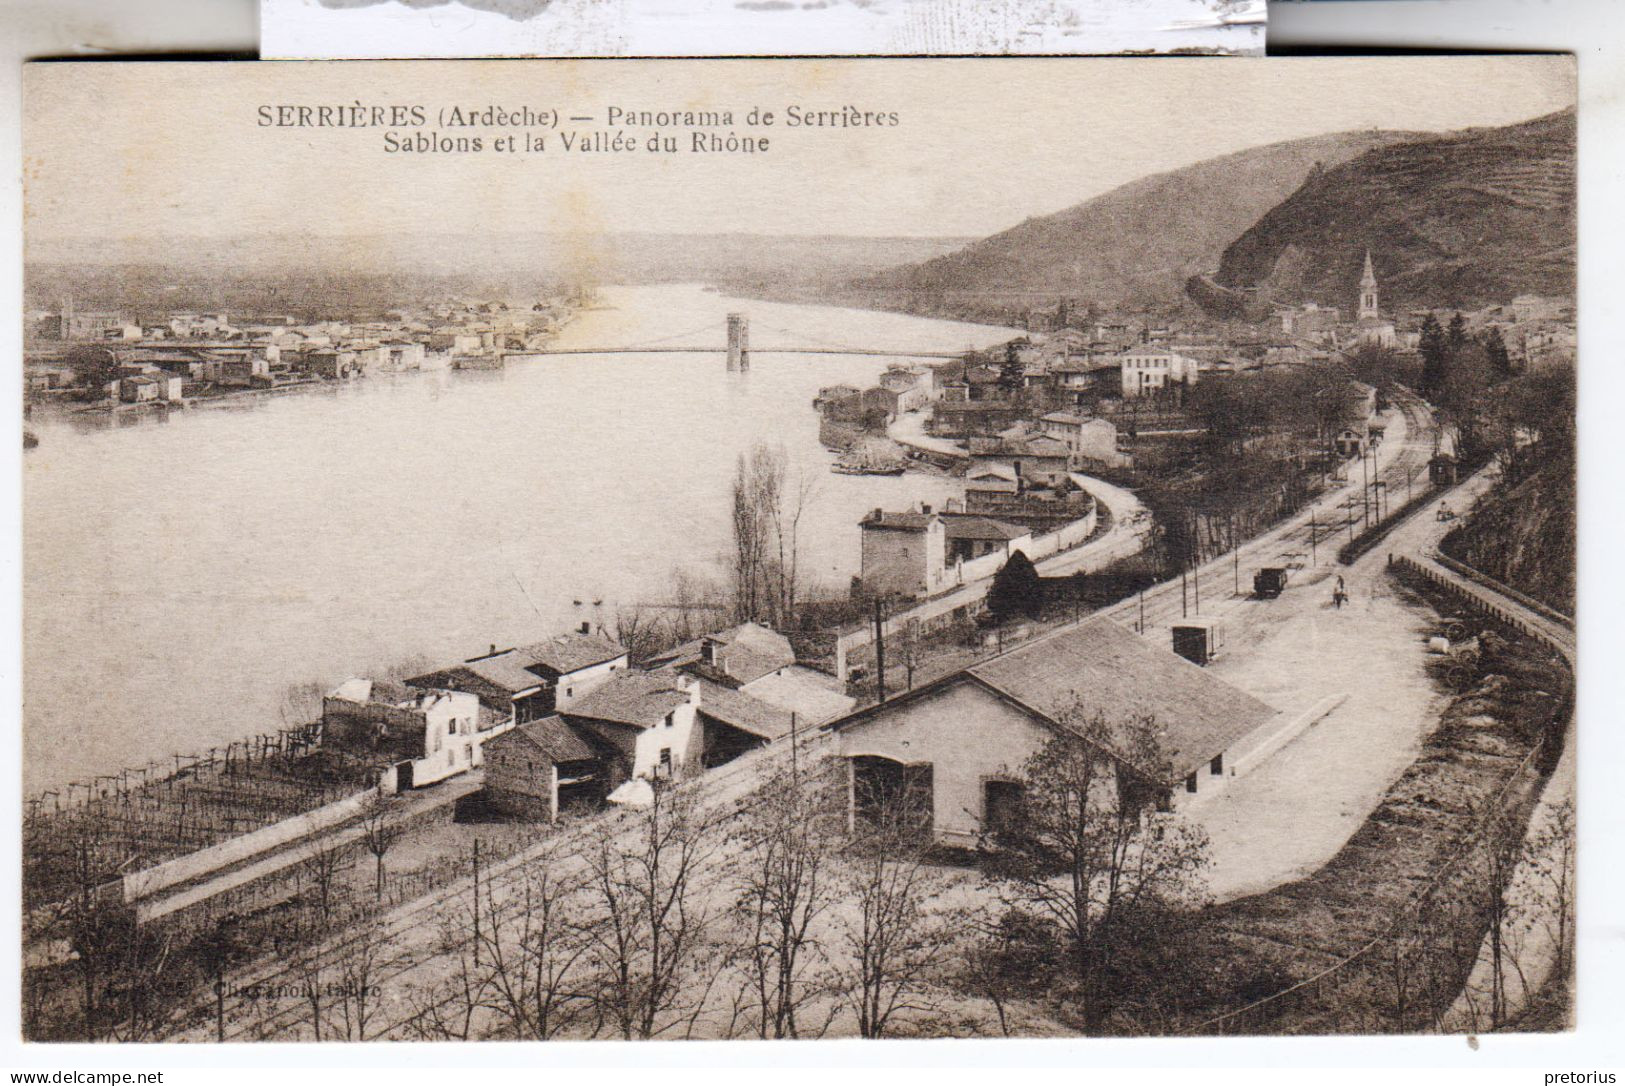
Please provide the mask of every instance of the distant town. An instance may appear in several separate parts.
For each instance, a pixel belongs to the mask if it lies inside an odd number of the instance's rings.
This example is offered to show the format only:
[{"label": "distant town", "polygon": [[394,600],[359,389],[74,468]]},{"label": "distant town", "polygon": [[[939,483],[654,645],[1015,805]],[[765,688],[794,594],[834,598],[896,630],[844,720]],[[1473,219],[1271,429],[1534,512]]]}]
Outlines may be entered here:
[{"label": "distant town", "polygon": [[497,369],[507,354],[543,346],[573,314],[581,299],[555,296],[522,303],[458,300],[419,310],[354,315],[351,319],[304,322],[291,315],[185,311],[149,313],[77,308],[73,299],[64,299],[56,311],[29,313],[31,331],[24,369],[26,403],[87,412],[122,412],[182,409],[251,396],[288,392],[379,375],[448,368]]}]

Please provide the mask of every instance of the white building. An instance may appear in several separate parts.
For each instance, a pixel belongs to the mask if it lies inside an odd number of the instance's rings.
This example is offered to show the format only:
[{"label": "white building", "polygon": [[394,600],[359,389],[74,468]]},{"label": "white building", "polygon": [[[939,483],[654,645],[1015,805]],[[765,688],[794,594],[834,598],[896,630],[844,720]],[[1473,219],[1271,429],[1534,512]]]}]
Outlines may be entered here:
[{"label": "white building", "polygon": [[646,671],[621,671],[559,713],[568,723],[587,732],[616,751],[616,776],[622,779],[669,778],[680,775],[685,766],[699,767],[703,744],[703,730],[696,727],[696,716],[701,704],[701,680],[677,670]]},{"label": "white building", "polygon": [[1040,421],[1044,434],[1065,444],[1074,460],[1088,460],[1112,464],[1118,461],[1117,427],[1108,420],[1065,412],[1053,412],[1042,417]]},{"label": "white building", "polygon": [[483,764],[482,743],[507,727],[480,730],[480,701],[472,694],[446,690],[424,690],[391,681],[351,678],[323,698],[323,745],[374,758],[382,772],[381,785],[386,792],[398,792],[443,780]]},{"label": "white building", "polygon": [[1121,384],[1123,397],[1141,396],[1172,385],[1195,383],[1198,378],[1198,361],[1165,347],[1147,345],[1123,351],[1118,357],[1121,370]]}]

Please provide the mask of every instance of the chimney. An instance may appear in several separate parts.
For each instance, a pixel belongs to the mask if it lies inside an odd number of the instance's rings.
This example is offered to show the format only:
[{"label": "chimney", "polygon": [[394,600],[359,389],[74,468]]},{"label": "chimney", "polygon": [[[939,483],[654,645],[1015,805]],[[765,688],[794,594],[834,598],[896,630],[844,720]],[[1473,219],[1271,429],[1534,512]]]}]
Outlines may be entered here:
[{"label": "chimney", "polygon": [[928,503],[922,502],[920,506],[922,514],[928,515],[932,513],[932,506]]},{"label": "chimney", "polygon": [[701,702],[701,683],[695,678],[679,671],[677,684],[678,690],[686,694],[689,705],[698,708]]},{"label": "chimney", "polygon": [[580,622],[579,633],[583,635],[588,635],[591,631],[591,624],[587,621]]},{"label": "chimney", "polygon": [[495,656],[497,652],[497,647],[495,643],[490,643],[489,655]]},{"label": "chimney", "polygon": [[873,520],[879,521],[883,516],[883,509],[880,507],[875,507],[873,511]]}]

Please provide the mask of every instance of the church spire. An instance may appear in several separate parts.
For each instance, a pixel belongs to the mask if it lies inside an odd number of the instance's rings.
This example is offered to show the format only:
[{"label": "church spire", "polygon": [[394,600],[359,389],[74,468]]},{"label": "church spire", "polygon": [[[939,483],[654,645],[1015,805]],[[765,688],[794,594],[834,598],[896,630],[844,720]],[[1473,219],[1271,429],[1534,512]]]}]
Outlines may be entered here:
[{"label": "church spire", "polygon": [[1369,250],[1365,254],[1364,269],[1360,286],[1358,313],[1358,319],[1380,319],[1378,288]]}]

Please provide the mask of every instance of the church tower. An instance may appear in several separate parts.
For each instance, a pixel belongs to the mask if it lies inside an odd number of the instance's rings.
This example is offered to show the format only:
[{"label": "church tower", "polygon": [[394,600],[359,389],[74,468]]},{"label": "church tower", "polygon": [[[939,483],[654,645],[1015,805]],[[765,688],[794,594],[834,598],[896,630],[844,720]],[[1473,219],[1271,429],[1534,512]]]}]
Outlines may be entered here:
[{"label": "church tower", "polygon": [[1360,286],[1360,297],[1358,311],[1358,320],[1379,319],[1379,300],[1377,283],[1368,249],[1365,255],[1364,268]]}]

